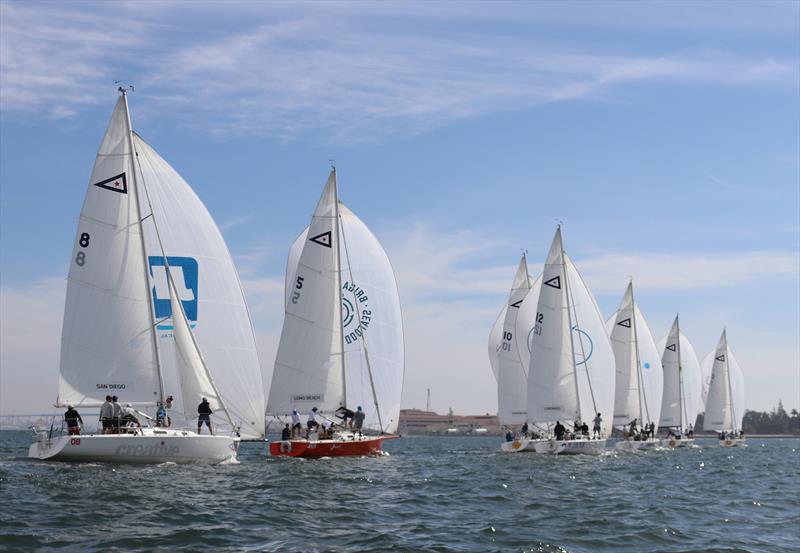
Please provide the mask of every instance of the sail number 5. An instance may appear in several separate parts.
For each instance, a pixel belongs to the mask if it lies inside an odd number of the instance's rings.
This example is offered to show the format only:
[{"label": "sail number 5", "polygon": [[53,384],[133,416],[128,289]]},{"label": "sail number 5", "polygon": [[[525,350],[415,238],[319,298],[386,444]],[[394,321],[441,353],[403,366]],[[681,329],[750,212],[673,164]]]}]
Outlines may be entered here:
[{"label": "sail number 5", "polygon": [[304,278],[299,276],[298,275],[295,286],[295,291],[293,292],[291,300],[293,304],[297,304],[299,300],[300,296],[300,292],[298,290],[302,289]]},{"label": "sail number 5", "polygon": [[[80,247],[85,249],[89,246],[90,240],[90,234],[85,232],[80,235],[78,242]],[[75,262],[78,266],[84,266],[86,259],[86,254],[83,250],[79,250],[76,255]]]}]

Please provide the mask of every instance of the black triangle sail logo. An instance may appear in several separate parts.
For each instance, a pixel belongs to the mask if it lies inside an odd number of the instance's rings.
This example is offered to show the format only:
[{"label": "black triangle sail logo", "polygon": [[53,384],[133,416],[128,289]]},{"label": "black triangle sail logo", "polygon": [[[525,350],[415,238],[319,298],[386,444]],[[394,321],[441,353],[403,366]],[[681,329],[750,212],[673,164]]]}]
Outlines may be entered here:
[{"label": "black triangle sail logo", "polygon": [[671,344],[666,347],[666,349],[675,352],[676,350],[676,344]]},{"label": "black triangle sail logo", "polygon": [[715,356],[715,360],[722,362],[726,361],[725,360],[725,356],[724,354],[716,357]]},{"label": "black triangle sail logo", "polygon": [[628,318],[617,323],[618,325],[628,328],[632,327],[631,326],[631,320],[632,319]]},{"label": "black triangle sail logo", "polygon": [[543,283],[546,285],[557,289],[561,289],[560,282],[560,276],[557,276],[552,278],[545,282]]},{"label": "black triangle sail logo", "polygon": [[520,308],[521,304],[522,304],[523,300],[520,300],[516,302],[509,305],[511,306],[509,307]]},{"label": "black triangle sail logo", "polygon": [[320,245],[330,248],[332,247],[331,231],[327,231],[316,236],[310,238],[309,240]]},{"label": "black triangle sail logo", "polygon": [[92,185],[102,188],[123,194],[127,194],[127,186],[125,173],[120,174]]}]

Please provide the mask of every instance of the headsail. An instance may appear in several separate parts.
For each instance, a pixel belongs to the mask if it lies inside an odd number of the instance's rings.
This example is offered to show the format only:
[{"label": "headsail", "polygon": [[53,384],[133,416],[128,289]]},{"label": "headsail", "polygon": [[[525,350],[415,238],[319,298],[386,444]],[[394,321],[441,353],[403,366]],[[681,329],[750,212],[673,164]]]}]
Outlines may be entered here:
[{"label": "headsail", "polygon": [[[152,208],[152,218],[145,213],[144,227],[147,249],[152,298],[159,338],[159,345],[168,393],[178,386],[176,356],[171,354],[178,338],[173,329],[174,310],[167,275],[168,265],[176,292],[197,345],[220,396],[244,439],[261,439],[265,434],[264,411],[264,389],[252,326],[239,278],[229,251],[219,230],[205,206],[181,176],[139,136],[134,134],[133,140],[143,185],[141,195]],[[177,401],[175,407],[185,411],[195,418],[198,401],[186,406]],[[155,233],[154,220],[163,244],[163,252]]]},{"label": "headsail", "polygon": [[138,209],[138,200],[133,171],[126,99],[123,94],[118,100],[99,150],[82,208],[70,264],[62,335],[58,405],[95,406],[102,404],[107,394],[116,394],[129,402],[143,404],[159,401],[159,383],[152,329],[152,319]]},{"label": "headsail", "polygon": [[618,310],[606,323],[614,353],[616,365],[616,381],[614,419],[614,425],[619,427],[629,424],[635,417],[641,425],[653,422],[658,428],[663,389],[663,373],[660,356],[649,328],[634,299],[632,283],[629,283]]}]

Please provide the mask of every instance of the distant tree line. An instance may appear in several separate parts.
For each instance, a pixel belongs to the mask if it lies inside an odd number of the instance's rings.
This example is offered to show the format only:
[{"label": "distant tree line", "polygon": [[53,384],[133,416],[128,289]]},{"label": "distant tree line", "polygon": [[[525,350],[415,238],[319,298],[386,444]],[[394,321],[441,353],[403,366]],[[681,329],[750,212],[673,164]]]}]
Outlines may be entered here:
[{"label": "distant tree line", "polygon": [[[746,434],[785,434],[800,435],[800,412],[796,409],[792,409],[789,413],[785,410],[781,401],[779,399],[778,406],[770,412],[765,412],[746,410],[743,419],[743,429]],[[703,420],[704,414],[701,413],[695,426],[698,430],[703,428]]]}]

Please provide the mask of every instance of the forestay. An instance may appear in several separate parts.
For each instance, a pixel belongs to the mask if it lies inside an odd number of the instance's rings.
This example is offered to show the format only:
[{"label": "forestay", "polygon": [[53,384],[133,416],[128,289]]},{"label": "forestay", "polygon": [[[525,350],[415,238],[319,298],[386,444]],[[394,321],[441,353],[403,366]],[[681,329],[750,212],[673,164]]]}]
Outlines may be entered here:
[{"label": "forestay", "polygon": [[[177,379],[181,354],[175,351],[175,343],[181,339],[174,331],[174,313],[166,270],[168,266],[189,327],[209,374],[235,425],[239,426],[242,438],[256,439],[264,437],[264,389],[251,321],[238,275],[222,235],[204,205],[182,177],[140,137],[134,133],[134,140],[142,183],[143,201],[145,189],[152,209],[152,217],[144,213],[144,227],[161,359],[167,395],[179,386]],[[184,391],[186,402],[177,399],[175,408],[185,411],[187,418],[196,418],[198,396],[208,392],[207,399],[213,399],[206,383],[188,393]],[[156,235],[154,223],[158,225],[163,251]]]},{"label": "forestay", "polygon": [[81,212],[70,263],[62,332],[58,405],[99,406],[107,394],[117,394],[129,403],[154,404],[159,399],[159,384],[151,323],[149,285],[146,280],[145,258],[139,224],[136,187],[133,172],[126,104],[123,95],[118,101],[99,149]]}]

